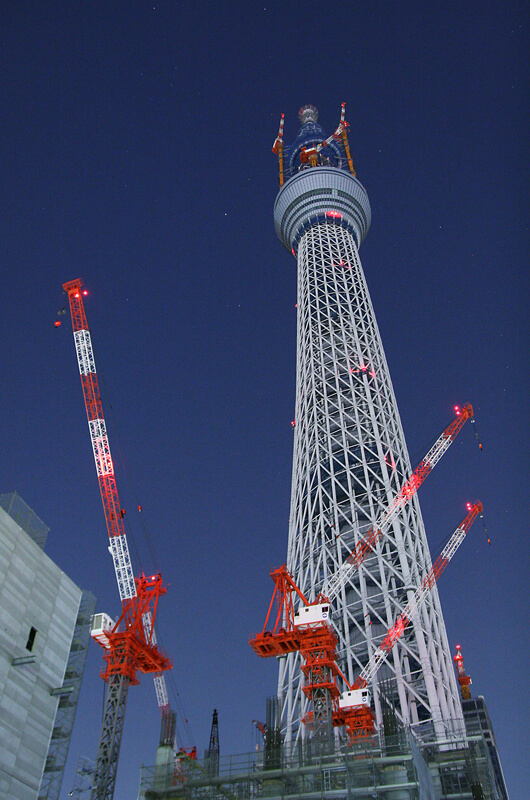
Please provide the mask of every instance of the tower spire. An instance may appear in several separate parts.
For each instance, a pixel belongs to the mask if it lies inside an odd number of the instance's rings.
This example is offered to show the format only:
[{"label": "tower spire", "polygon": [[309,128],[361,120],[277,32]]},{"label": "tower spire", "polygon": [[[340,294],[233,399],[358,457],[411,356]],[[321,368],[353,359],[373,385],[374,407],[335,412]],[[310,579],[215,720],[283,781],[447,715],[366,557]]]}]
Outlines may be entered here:
[{"label": "tower spire", "polygon": [[212,723],[208,750],[207,753],[207,772],[210,777],[218,776],[219,772],[220,747],[219,742],[218,717],[218,713],[215,708],[212,715]]},{"label": "tower spire", "polygon": [[306,104],[300,108],[298,113],[298,117],[302,126],[304,126],[307,122],[311,122],[316,123],[318,120],[318,109],[314,106],[310,104]]}]

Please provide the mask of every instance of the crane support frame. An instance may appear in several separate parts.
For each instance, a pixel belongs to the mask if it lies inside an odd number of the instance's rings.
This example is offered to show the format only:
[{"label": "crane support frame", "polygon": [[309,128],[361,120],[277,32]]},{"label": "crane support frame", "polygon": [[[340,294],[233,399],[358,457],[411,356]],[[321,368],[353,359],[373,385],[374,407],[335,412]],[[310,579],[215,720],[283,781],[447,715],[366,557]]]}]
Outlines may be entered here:
[{"label": "crane support frame", "polygon": [[172,662],[153,641],[155,631],[151,621],[155,618],[159,597],[167,592],[163,585],[161,575],[148,577],[142,576],[136,579],[138,594],[123,605],[122,613],[112,630],[107,633],[109,645],[103,657],[108,667],[100,674],[106,682],[114,674],[123,674],[128,676],[132,685],[137,685],[136,672],[147,673],[160,673],[171,668]]},{"label": "crane support frame", "polygon": [[[275,584],[262,632],[249,638],[249,644],[259,657],[276,657],[300,650],[300,634],[294,626],[294,603],[297,596],[305,606],[309,606],[309,602],[295,583],[286,566],[283,565],[269,573]],[[273,608],[276,599],[276,618],[271,631],[267,629]]]}]

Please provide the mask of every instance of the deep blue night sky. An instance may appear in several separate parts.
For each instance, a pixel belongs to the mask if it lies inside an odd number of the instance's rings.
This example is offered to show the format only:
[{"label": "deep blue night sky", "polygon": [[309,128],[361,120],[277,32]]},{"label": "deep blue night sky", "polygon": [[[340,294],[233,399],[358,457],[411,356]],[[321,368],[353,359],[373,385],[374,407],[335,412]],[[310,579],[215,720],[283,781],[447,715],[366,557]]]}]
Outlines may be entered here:
[{"label": "deep blue night sky", "polygon": [[[275,238],[271,212],[277,188],[277,161],[270,151],[282,111],[286,113],[285,140],[296,135],[298,107],[309,102],[319,107],[321,124],[332,133],[345,100],[352,152],[372,204],[373,224],[361,251],[414,466],[450,419],[454,403],[472,402],[484,450],[480,453],[469,425],[419,492],[433,556],[463,518],[467,500],[482,499],[491,547],[478,521],[439,584],[451,648],[460,642],[475,694],[484,694],[493,720],[511,800],[524,800],[530,780],[528,757],[528,453],[526,311],[528,300],[528,127],[526,122],[528,23],[523,2],[268,2],[23,1],[7,0],[0,13],[2,137],[0,364],[3,414],[0,492],[16,490],[51,528],[46,551],[75,582],[98,595],[98,608],[117,615],[119,606],[86,423],[69,317],[56,315],[66,304],[61,283],[81,276],[90,292],[86,302],[120,492],[138,551],[132,553],[137,570],[161,570],[170,590],[160,607],[158,634],[175,662],[172,684],[178,691],[180,745],[207,748],[213,707],[219,710],[221,754],[248,752],[256,743],[251,720],[264,717],[265,697],[275,692],[276,664],[258,660],[247,645],[247,636],[261,628],[272,590],[269,570],[285,561],[289,506],[295,366],[296,263]],[[140,764],[154,764],[160,722],[151,681],[148,677],[130,695],[115,799],[136,797]],[[103,698],[98,647],[90,652],[62,794],[68,796],[78,755],[96,756]],[[152,559],[134,511],[139,501],[150,535]]]}]

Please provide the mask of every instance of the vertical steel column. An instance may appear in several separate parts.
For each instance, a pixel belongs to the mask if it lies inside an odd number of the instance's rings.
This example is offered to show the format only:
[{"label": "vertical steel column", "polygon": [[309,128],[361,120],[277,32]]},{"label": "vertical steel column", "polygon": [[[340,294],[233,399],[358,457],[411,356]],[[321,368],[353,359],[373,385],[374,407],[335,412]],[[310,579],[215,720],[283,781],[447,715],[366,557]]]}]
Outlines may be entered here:
[{"label": "vertical steel column", "polygon": [[101,734],[95,769],[93,789],[90,800],[112,800],[114,792],[118,763],[127,697],[130,681],[128,677],[121,675],[113,675],[109,679]]}]

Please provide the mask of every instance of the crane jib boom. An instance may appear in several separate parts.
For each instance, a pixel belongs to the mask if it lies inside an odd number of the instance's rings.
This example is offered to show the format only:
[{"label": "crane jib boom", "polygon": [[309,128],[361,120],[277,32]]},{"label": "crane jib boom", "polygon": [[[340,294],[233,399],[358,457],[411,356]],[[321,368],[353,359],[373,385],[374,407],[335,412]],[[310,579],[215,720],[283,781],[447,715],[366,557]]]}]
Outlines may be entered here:
[{"label": "crane jib boom", "polygon": [[372,680],[381,665],[386,659],[396,641],[400,638],[410,621],[418,612],[424,600],[435,584],[463,541],[471,526],[478,515],[482,515],[483,509],[482,503],[478,501],[471,507],[465,519],[455,531],[407,605],[387,634],[385,638],[361,672],[353,685],[352,689],[360,689],[366,687]]},{"label": "crane jib boom", "polygon": [[351,575],[362,563],[366,557],[374,548],[377,543],[386,533],[401,510],[410,500],[450,446],[463,426],[466,420],[474,418],[472,406],[468,403],[462,409],[458,409],[457,417],[444,431],[386,509],[382,513],[376,523],[371,527],[366,536],[359,541],[346,560],[323,588],[322,595],[331,603]]},{"label": "crane jib boom", "polygon": [[104,418],[92,344],[81,293],[81,280],[68,282],[63,286],[69,297],[73,327],[75,347],[80,374],[91,441],[109,539],[109,550],[112,556],[121,602],[136,596],[136,587],[123,520],[123,515],[118,495],[108,437]]}]

